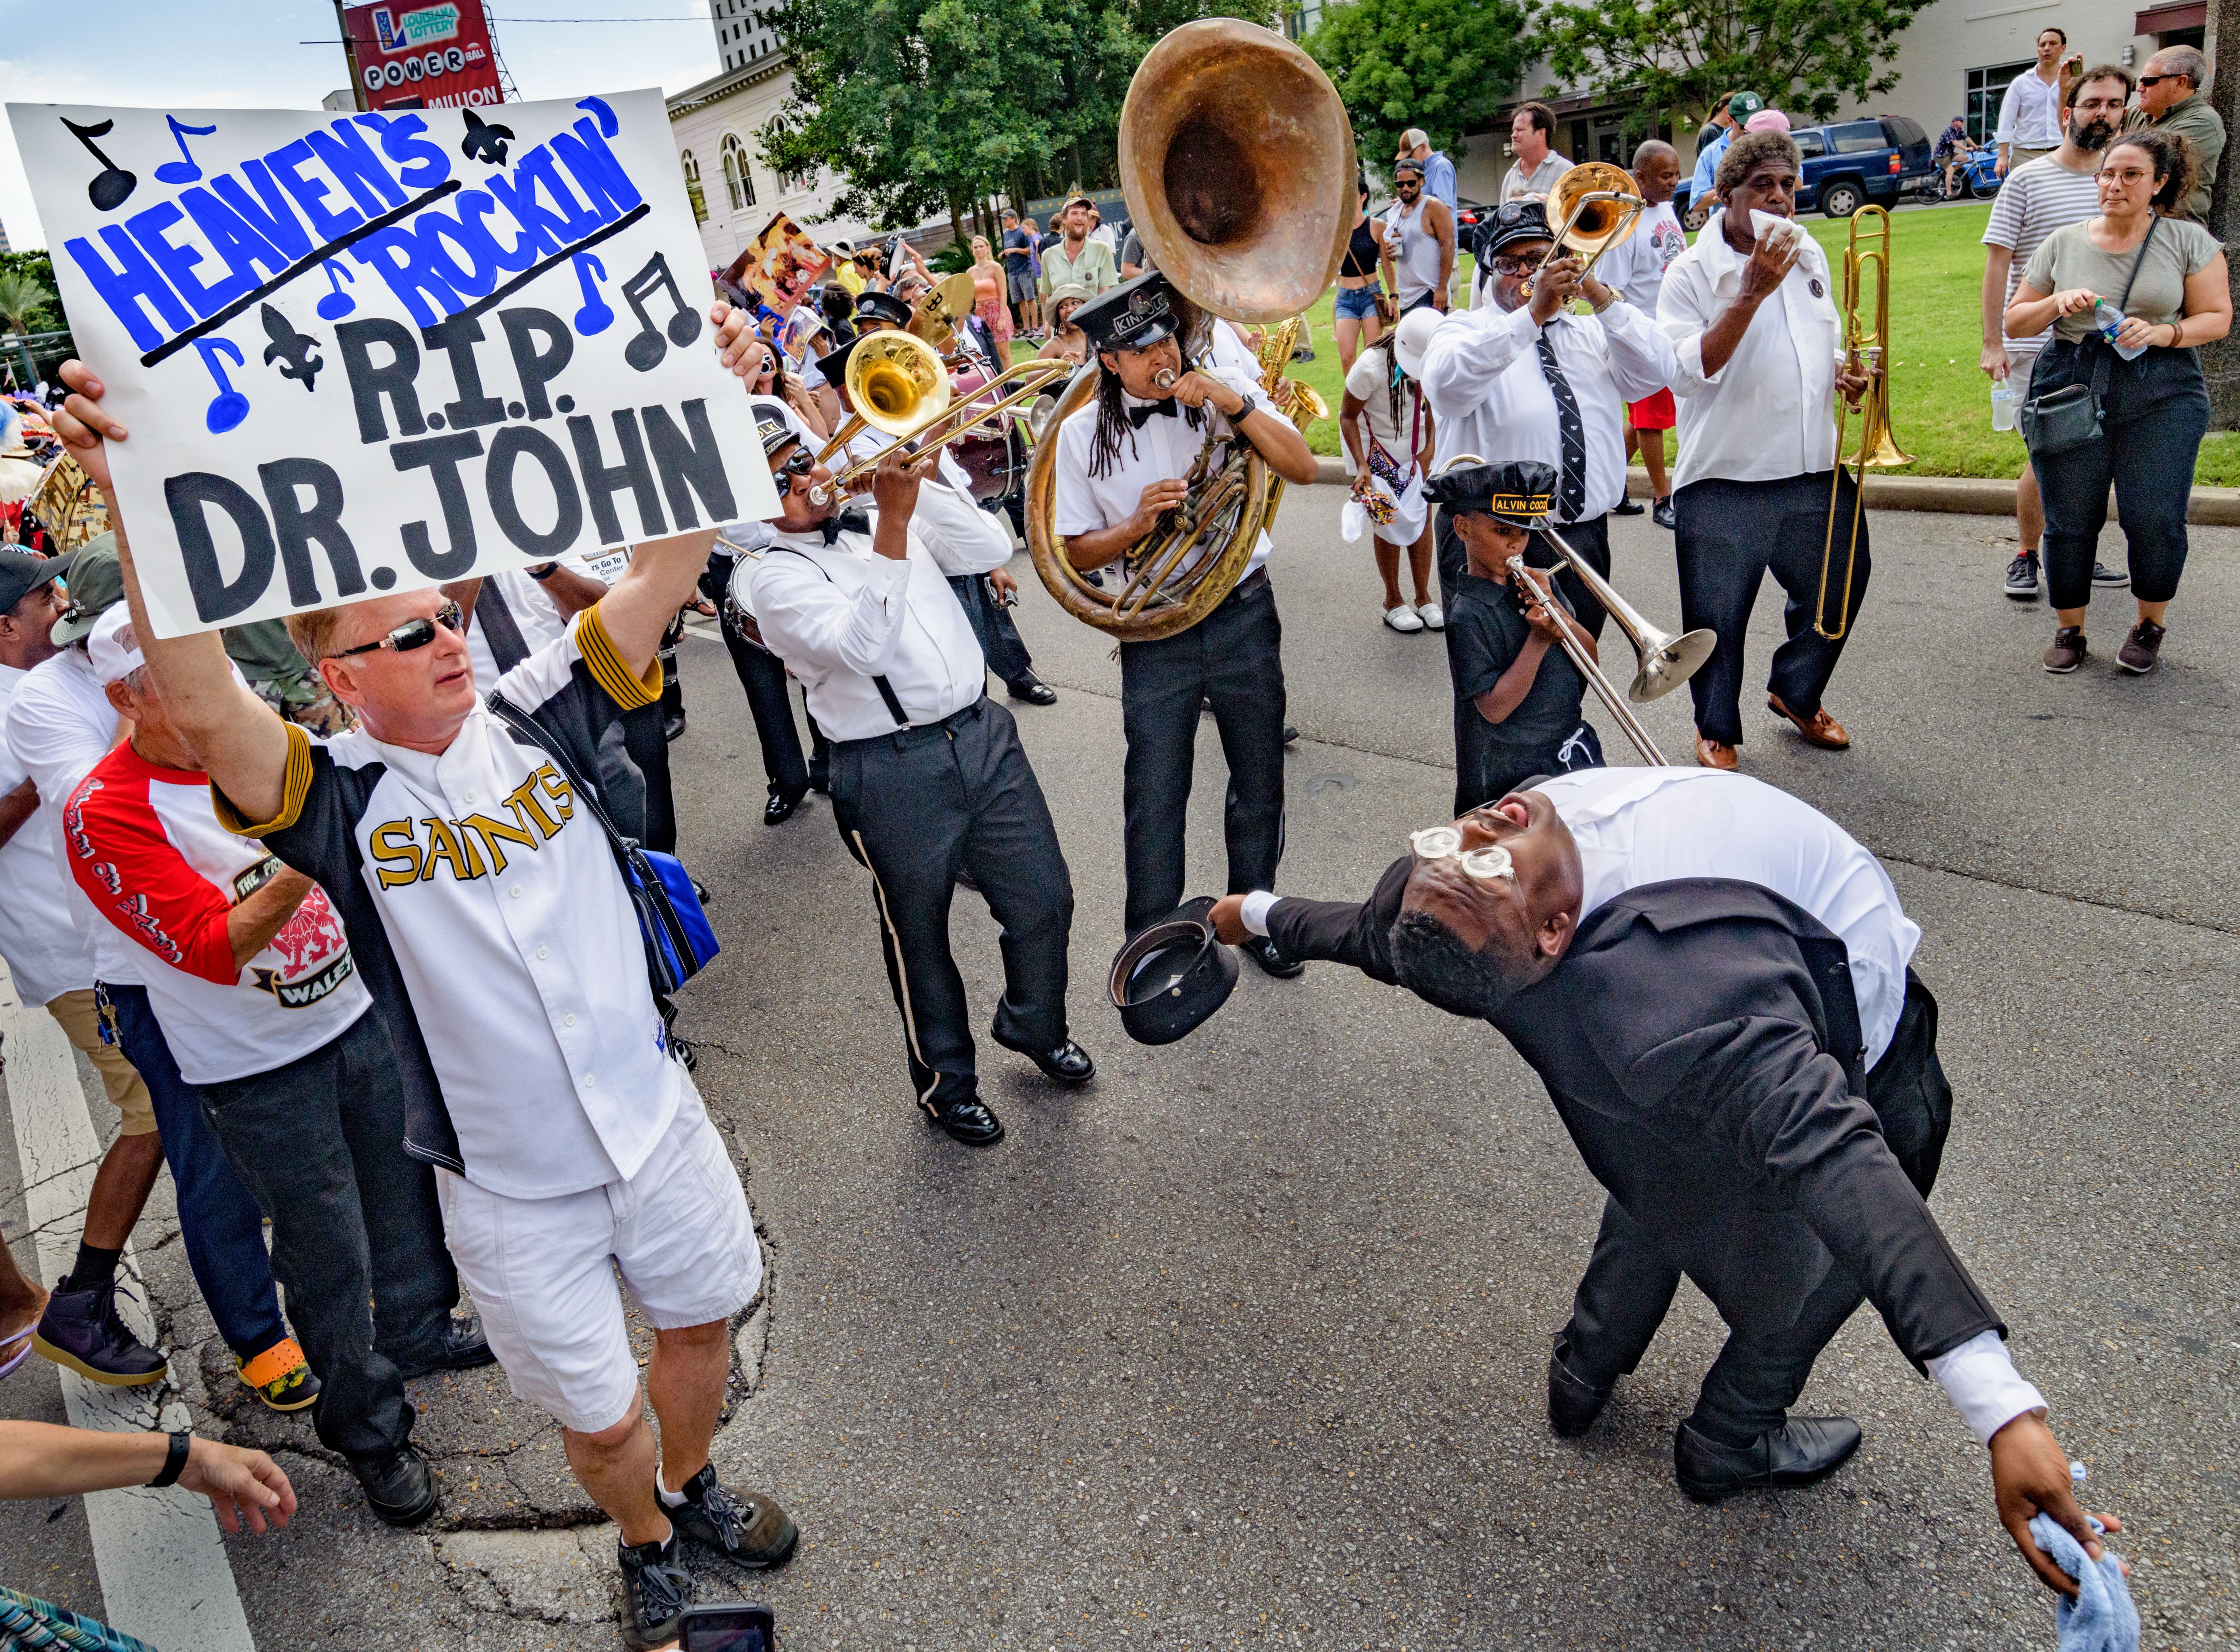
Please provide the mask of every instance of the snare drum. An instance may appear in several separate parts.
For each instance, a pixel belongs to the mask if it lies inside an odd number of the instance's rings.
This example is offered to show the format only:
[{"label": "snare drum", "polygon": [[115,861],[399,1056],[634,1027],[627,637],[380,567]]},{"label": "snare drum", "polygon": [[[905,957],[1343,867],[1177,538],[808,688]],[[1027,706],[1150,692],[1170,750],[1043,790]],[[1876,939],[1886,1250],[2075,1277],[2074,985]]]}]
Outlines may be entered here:
[{"label": "snare drum", "polygon": [[745,549],[727,539],[720,542],[736,553],[735,564],[720,609],[723,627],[758,649],[770,651],[762,636],[750,589],[751,579],[765,552],[763,549]]}]

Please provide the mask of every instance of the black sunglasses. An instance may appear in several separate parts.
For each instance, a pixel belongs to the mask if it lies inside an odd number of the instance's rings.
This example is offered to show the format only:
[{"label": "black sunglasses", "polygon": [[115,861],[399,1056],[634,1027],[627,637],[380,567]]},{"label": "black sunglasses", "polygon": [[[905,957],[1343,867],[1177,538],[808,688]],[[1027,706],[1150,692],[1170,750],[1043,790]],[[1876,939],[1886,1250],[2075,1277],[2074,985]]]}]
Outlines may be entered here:
[{"label": "black sunglasses", "polygon": [[773,476],[790,482],[793,478],[807,475],[816,465],[816,456],[807,447],[797,447],[791,456],[773,468]]},{"label": "black sunglasses", "polygon": [[2137,83],[2139,88],[2151,87],[2167,80],[2188,78],[2180,74],[2163,74],[2162,75],[2143,75],[2138,77]]},{"label": "black sunglasses", "polygon": [[446,602],[437,612],[433,619],[420,617],[405,622],[378,640],[337,651],[334,657],[347,657],[386,648],[403,654],[422,648],[435,641],[437,623],[457,634],[463,635],[464,624],[460,607],[455,603]]}]

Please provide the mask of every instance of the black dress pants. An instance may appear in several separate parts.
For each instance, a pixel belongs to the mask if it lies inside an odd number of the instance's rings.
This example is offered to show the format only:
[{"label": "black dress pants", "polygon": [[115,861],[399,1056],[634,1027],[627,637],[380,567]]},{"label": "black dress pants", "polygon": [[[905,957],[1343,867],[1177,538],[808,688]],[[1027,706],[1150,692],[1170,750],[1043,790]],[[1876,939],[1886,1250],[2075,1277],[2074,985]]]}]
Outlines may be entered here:
[{"label": "black dress pants", "polygon": [[989,594],[984,575],[950,576],[948,581],[981,644],[989,668],[1006,685],[1017,682],[1031,669],[1031,658],[1014,623],[1010,609],[997,605]]},{"label": "black dress pants", "polygon": [[1126,751],[1123,772],[1125,928],[1130,936],[1164,916],[1184,899],[1186,819],[1201,706],[1210,699],[1230,776],[1223,814],[1230,894],[1272,888],[1283,841],[1283,729],[1286,700],[1280,651],[1281,624],[1264,570],[1250,576],[1197,625],[1163,640],[1120,644]]},{"label": "black dress pants", "polygon": [[[1557,570],[1555,583],[1570,603],[1581,625],[1598,642],[1607,614],[1603,605],[1589,593],[1583,582],[1543,535],[1536,533],[1529,537],[1524,556],[1529,567]],[[1611,563],[1606,515],[1558,527],[1562,537],[1606,581],[1610,576]],[[1467,554],[1453,527],[1451,508],[1440,506],[1436,516],[1435,544],[1443,593],[1453,590],[1467,570]]]},{"label": "black dress pants", "polygon": [[760,744],[770,796],[798,798],[809,789],[809,775],[790,701],[786,668],[778,657],[747,640],[726,618],[721,631],[752,716]]},{"label": "black dress pants", "polygon": [[[1700,481],[1679,489],[1674,496],[1683,629],[1710,629],[1718,638],[1716,651],[1690,680],[1697,732],[1709,739],[1737,745],[1743,740],[1739,701],[1748,623],[1764,576],[1770,572],[1784,592],[1787,640],[1773,655],[1767,686],[1795,714],[1808,720],[1820,709],[1823,694],[1843,649],[1843,641],[1828,641],[1813,629],[1828,541],[1831,482],[1836,490],[1837,527],[1826,600],[1826,623],[1833,626],[1841,599],[1856,484],[1848,471],[1824,472],[1765,482]],[[1867,520],[1862,512],[1846,622],[1856,617],[1866,593],[1871,570]]]},{"label": "black dress pants", "polygon": [[1070,880],[1049,809],[1007,709],[985,697],[941,723],[832,745],[831,796],[836,823],[850,854],[871,872],[882,948],[903,1027],[912,1083],[921,1104],[960,1098],[977,1092],[975,1048],[964,992],[950,947],[950,903],[960,869],[969,871],[1000,926],[1006,989],[992,1019],[995,1035],[1027,1048],[1052,1049],[1066,1039],[1067,949],[1073,903]]},{"label": "black dress pants", "polygon": [[[1610,1197],[1565,1330],[1566,1362],[1576,1374],[1598,1387],[1635,1369],[1663,1321],[1683,1272],[1713,1302],[1730,1333],[1703,1385],[1690,1425],[1715,1442],[1741,1447],[1782,1426],[1821,1351],[1865,1299],[1864,1287],[1822,1244],[1799,1213],[1762,1210],[1750,1232],[1705,1234],[1677,1257]],[[1935,1049],[1937,1005],[1910,969],[1905,1003],[1888,1050],[1866,1077],[1867,1099],[1883,1123],[1884,1137],[1924,1199],[1932,1187],[1950,1119],[1950,1092]]]},{"label": "black dress pants", "polygon": [[350,1029],[316,1051],[255,1076],[201,1086],[204,1113],[239,1178],[272,1222],[272,1269],[286,1290],[289,1317],[323,1388],[312,1416],[321,1442],[352,1459],[383,1456],[407,1441],[414,1421],[395,1359],[424,1354],[440,1344],[460,1293],[444,1240],[433,1170],[403,1150],[406,1105],[390,1041],[378,1010],[369,1009]]}]

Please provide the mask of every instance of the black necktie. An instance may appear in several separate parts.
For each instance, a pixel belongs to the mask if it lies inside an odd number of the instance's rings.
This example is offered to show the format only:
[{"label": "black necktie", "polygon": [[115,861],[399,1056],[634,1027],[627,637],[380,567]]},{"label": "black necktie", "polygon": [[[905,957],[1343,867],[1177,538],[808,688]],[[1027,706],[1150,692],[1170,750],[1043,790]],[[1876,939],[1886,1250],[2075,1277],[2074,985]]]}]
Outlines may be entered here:
[{"label": "black necktie", "polygon": [[827,548],[834,544],[842,532],[868,533],[870,530],[868,515],[861,510],[850,508],[818,524]]},{"label": "black necktie", "polygon": [[1556,404],[1558,416],[1561,458],[1557,519],[1565,523],[1577,522],[1583,510],[1586,456],[1583,420],[1572,390],[1557,362],[1551,329],[1543,328],[1538,341],[1538,354],[1542,370]]},{"label": "black necktie", "polygon": [[1132,429],[1139,430],[1149,418],[1157,416],[1172,417],[1177,416],[1177,405],[1174,398],[1169,397],[1131,407],[1127,410]]}]

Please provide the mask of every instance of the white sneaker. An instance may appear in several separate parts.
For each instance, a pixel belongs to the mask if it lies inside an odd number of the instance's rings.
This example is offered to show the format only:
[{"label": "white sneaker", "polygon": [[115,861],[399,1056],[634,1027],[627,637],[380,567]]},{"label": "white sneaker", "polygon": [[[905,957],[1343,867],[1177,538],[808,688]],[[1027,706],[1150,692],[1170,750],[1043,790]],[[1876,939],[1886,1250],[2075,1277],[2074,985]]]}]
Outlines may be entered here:
[{"label": "white sneaker", "polygon": [[1418,633],[1425,629],[1425,622],[1415,608],[1404,603],[1383,611],[1383,623],[1395,631],[1405,634]]},{"label": "white sneaker", "polygon": [[1443,611],[1441,604],[1435,601],[1417,605],[1417,610],[1423,625],[1430,630],[1437,631],[1443,629]]}]

